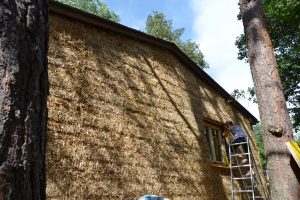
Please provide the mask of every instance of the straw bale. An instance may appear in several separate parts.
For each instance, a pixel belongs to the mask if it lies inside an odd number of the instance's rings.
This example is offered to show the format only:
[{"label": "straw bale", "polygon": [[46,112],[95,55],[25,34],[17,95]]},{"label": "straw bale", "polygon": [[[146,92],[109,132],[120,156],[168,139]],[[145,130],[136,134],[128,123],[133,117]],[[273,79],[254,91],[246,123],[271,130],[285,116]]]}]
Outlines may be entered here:
[{"label": "straw bale", "polygon": [[230,195],[229,186],[229,172],[220,170],[212,167],[209,158],[208,145],[203,131],[204,127],[204,116],[222,122],[237,117],[249,132],[249,123],[243,115],[226,103],[224,99],[180,62],[169,52],[124,36],[97,28],[56,15],[52,14],[50,18],[49,71],[50,86],[48,131],[47,162],[48,179],[47,184],[47,199],[122,199],[131,198],[136,199],[140,196],[150,193],[163,195],[171,199],[229,199]]}]

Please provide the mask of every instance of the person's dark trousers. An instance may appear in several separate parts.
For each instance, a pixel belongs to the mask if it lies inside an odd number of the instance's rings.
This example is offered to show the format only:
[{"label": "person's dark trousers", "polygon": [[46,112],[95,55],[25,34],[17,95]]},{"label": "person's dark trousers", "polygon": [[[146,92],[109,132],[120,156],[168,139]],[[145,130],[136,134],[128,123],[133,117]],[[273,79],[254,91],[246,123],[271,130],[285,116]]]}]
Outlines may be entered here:
[{"label": "person's dark trousers", "polygon": [[[240,145],[234,145],[233,148],[235,153],[242,153],[244,152],[239,152],[238,150],[241,145],[242,147],[242,148],[246,154],[248,151],[248,149],[247,144],[242,144]],[[235,143],[239,143],[246,142],[246,138],[244,137],[238,137],[240,138],[235,138],[232,143],[235,144]]]}]

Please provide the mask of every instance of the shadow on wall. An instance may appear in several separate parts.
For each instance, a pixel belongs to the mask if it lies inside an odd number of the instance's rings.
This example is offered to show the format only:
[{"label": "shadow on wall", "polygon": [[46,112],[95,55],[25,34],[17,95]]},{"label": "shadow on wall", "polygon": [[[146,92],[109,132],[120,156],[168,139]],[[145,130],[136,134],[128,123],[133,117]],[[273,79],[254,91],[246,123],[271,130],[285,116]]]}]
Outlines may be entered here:
[{"label": "shadow on wall", "polygon": [[[174,68],[173,68],[172,72],[174,73],[175,79],[183,79],[185,82],[185,86],[187,90],[192,90],[188,92],[188,94],[190,99],[186,100],[190,102],[192,111],[193,114],[200,132],[195,130],[192,126],[189,121],[180,110],[180,109],[170,94],[170,92],[165,87],[158,74],[157,74],[147,58],[143,58],[154,76],[158,81],[161,87],[164,91],[177,113],[182,119],[190,131],[193,135],[194,139],[199,147],[199,151],[197,157],[199,157],[198,162],[193,164],[199,164],[205,172],[202,174],[201,181],[205,191],[206,199],[226,199],[226,193],[219,173],[215,173],[216,171],[215,169],[211,168],[209,159],[204,159],[208,157],[208,144],[202,141],[206,141],[205,136],[201,134],[204,127],[203,120],[202,112],[203,106],[201,106],[201,95],[198,88],[202,86],[197,84],[195,89],[194,84],[190,84],[189,81],[192,77],[182,77],[178,74]],[[196,189],[198,186],[191,183],[189,187]],[[169,135],[169,140],[172,141],[173,139],[172,135]],[[183,139],[183,138],[176,143],[180,144]],[[182,74],[187,75],[186,72]]]},{"label": "shadow on wall", "polygon": [[[229,192],[229,185],[224,185],[222,176],[228,175],[228,173],[212,167],[209,160],[208,146],[203,131],[203,113],[205,108],[202,104],[204,99],[215,103],[215,109],[221,109],[219,103],[212,98],[204,98],[200,92],[201,83],[193,73],[174,60],[170,54],[161,50],[131,41],[127,38],[122,38],[113,34],[100,31],[77,22],[63,21],[53,18],[50,34],[49,69],[50,84],[49,113],[47,160],[48,184],[47,193],[49,199],[135,199],[146,194],[157,194],[172,199],[226,199]],[[219,119],[222,119],[222,113],[217,111]]]}]

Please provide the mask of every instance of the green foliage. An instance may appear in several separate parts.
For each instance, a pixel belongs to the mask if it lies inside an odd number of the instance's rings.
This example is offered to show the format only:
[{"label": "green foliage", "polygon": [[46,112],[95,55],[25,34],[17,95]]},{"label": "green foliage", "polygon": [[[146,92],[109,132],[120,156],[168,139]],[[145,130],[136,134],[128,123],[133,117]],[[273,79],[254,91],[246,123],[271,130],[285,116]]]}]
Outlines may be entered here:
[{"label": "green foliage", "polygon": [[236,99],[246,99],[246,97],[248,101],[252,101],[253,103],[257,103],[255,88],[253,87],[248,87],[246,92],[245,90],[234,89],[232,93],[231,92],[231,96],[235,98]]},{"label": "green foliage", "polygon": [[245,59],[246,62],[248,62],[247,55],[247,50],[246,41],[247,43],[246,39],[245,34],[242,34],[238,37],[237,38],[235,42],[236,47],[239,49],[238,55],[238,59],[241,60]]},{"label": "green foliage", "polygon": [[180,38],[184,32],[184,28],[180,28],[174,29],[172,25],[172,20],[168,20],[164,14],[156,11],[154,11],[152,15],[151,13],[147,18],[146,25],[146,32],[149,34],[154,36],[174,43],[189,57],[197,64],[202,68],[208,68],[208,64],[205,62],[204,57],[202,53],[198,44],[190,40],[184,41],[183,42]]},{"label": "green foliage", "polygon": [[208,64],[205,62],[204,57],[204,56],[201,51],[200,48],[199,44],[196,43],[190,40],[186,40],[188,41],[178,43],[180,44],[179,45],[179,46],[183,52],[187,55],[196,63],[203,68],[208,68]]},{"label": "green foliage", "polygon": [[56,0],[60,2],[71,6],[82,10],[93,14],[104,18],[115,22],[120,22],[120,17],[113,11],[108,8],[107,4],[99,0]]},{"label": "green foliage", "polygon": [[234,89],[232,93],[231,92],[231,96],[235,98],[236,99],[245,99],[245,91],[244,90]]},{"label": "green foliage", "polygon": [[166,16],[162,13],[155,11],[154,10],[153,15],[149,15],[147,18],[146,25],[146,32],[151,35],[155,36],[168,41],[176,41],[176,42],[180,41],[180,38],[184,31],[184,28],[181,28],[173,30],[172,24],[172,20],[166,20]]},{"label": "green foliage", "polygon": [[261,124],[257,124],[253,126],[253,129],[255,137],[256,144],[258,149],[261,162],[262,166],[265,166],[266,164],[266,158],[264,145],[262,136],[261,131]]},{"label": "green foliage", "polygon": [[[280,75],[286,100],[289,102],[289,109],[294,129],[296,130],[300,130],[300,0],[264,0],[264,7],[270,35],[277,60]],[[247,51],[245,34],[237,38],[235,45],[239,48],[238,58],[247,60]]]}]

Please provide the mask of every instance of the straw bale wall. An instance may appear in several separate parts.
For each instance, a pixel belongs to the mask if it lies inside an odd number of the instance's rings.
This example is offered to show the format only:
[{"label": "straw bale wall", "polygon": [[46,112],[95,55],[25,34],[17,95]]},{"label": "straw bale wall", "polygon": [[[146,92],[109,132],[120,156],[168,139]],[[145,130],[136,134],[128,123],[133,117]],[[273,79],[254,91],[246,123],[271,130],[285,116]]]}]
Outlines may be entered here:
[{"label": "straw bale wall", "polygon": [[213,89],[199,78],[168,51],[149,44],[57,15],[52,13],[50,17],[49,60],[50,95],[48,102],[49,111],[47,157],[47,199],[135,199],[145,194],[157,194],[165,196],[171,199],[200,199],[219,200],[230,199],[230,193],[229,170],[213,167],[210,162],[208,148],[204,134],[204,117],[221,122],[232,120],[239,123],[247,132],[251,133],[250,122],[238,111],[229,104]]}]

